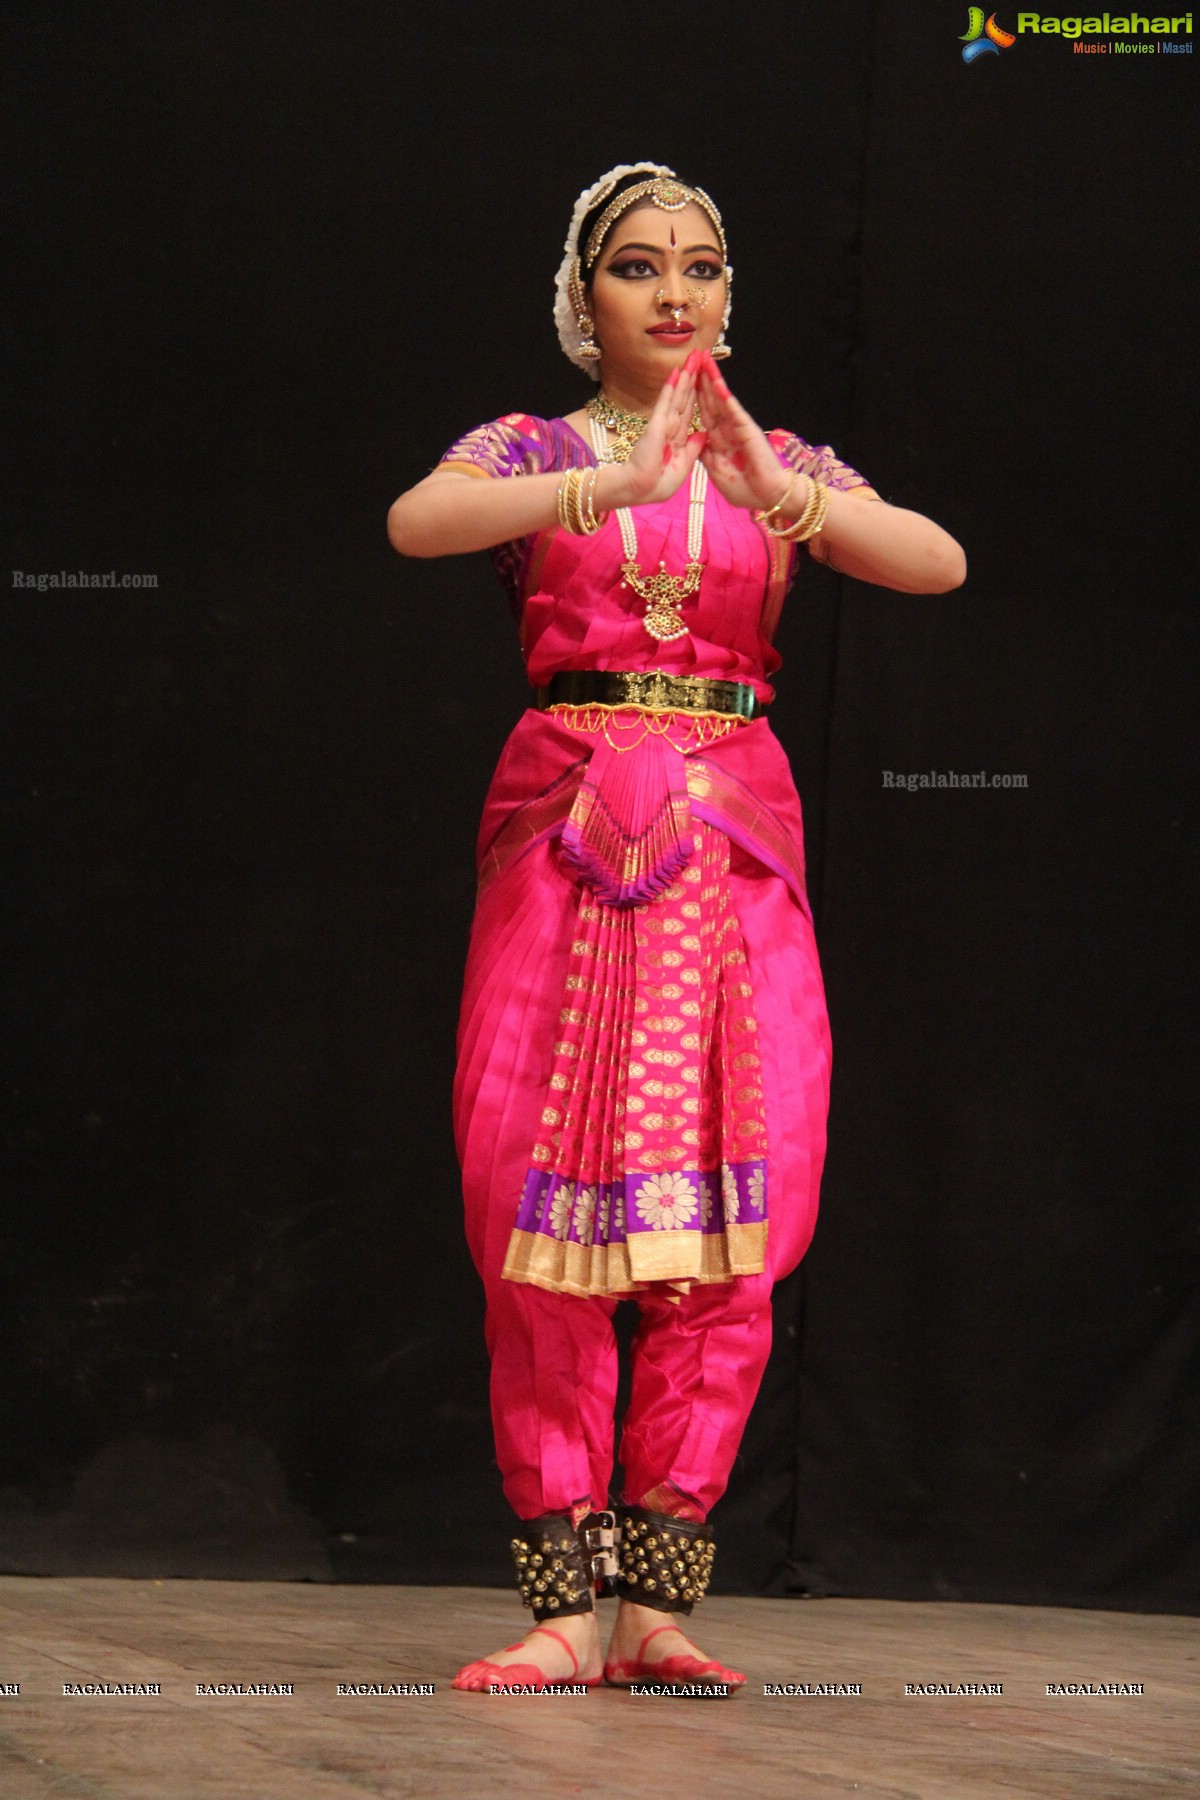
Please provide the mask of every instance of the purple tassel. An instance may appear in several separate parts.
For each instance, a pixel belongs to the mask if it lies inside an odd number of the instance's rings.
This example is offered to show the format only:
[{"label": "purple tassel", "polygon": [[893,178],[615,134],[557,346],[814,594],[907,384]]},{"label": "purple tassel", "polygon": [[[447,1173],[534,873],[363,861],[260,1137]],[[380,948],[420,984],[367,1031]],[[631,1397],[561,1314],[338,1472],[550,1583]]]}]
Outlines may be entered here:
[{"label": "purple tassel", "polygon": [[633,749],[617,751],[602,738],[591,756],[561,838],[565,859],[602,901],[615,906],[641,905],[663,891],[691,860],[695,850],[684,755],[657,733],[648,733]]}]

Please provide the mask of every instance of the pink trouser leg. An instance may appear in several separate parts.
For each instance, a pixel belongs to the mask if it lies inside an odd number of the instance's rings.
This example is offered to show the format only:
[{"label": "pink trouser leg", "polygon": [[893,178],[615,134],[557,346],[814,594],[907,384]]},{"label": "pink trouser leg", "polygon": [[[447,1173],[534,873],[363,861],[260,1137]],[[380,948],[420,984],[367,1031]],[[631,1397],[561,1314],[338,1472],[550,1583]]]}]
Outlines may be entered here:
[{"label": "pink trouser leg", "polygon": [[486,1335],[492,1358],[491,1395],[496,1448],[506,1499],[520,1518],[534,1518],[548,1512],[568,1511],[576,1502],[589,1501],[592,1508],[606,1507],[612,1474],[617,1355],[611,1320],[615,1302],[601,1297],[583,1298],[561,1295],[500,1279],[497,1271],[489,1287]]},{"label": "pink trouser leg", "polygon": [[[502,1280],[496,1272],[489,1283],[487,1337],[492,1359],[491,1391],[496,1447],[506,1497],[519,1517],[531,1518],[588,1500],[595,1509],[606,1506],[612,1472],[617,1360],[611,1318],[615,1303],[603,1297],[576,1298]],[[642,1315],[633,1343],[632,1392],[620,1442],[627,1502],[635,1503],[666,1482],[693,1498],[705,1515],[724,1492],[772,1345],[771,1276],[764,1274],[721,1284],[695,1287],[676,1304],[653,1290],[636,1297]]]},{"label": "pink trouser leg", "polygon": [[694,1499],[705,1516],[724,1491],[770,1352],[772,1339],[771,1274],[764,1273],[723,1284],[696,1286],[676,1304],[654,1291],[638,1296],[642,1316],[633,1344],[632,1393],[622,1432],[621,1459],[625,1474],[624,1500],[632,1505],[665,1482]]}]

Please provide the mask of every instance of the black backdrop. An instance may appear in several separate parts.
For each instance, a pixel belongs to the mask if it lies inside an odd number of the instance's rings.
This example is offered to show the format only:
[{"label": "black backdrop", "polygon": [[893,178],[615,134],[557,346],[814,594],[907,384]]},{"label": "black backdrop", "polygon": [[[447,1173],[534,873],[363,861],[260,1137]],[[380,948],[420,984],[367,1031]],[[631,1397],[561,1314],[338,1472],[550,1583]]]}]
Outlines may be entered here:
[{"label": "black backdrop", "polygon": [[[456,1005],[472,897],[474,830],[491,767],[526,693],[510,622],[485,558],[401,564],[385,544],[384,511],[461,430],[506,410],[567,411],[585,391],[553,339],[550,290],[574,194],[614,161],[659,157],[712,191],[724,209],[737,276],[729,379],[759,419],[832,444],[891,500],[930,513],[965,544],[969,581],[947,597],[905,597],[806,571],[788,606],[776,722],[801,786],[836,1050],[830,1152],[816,1245],[777,1297],[777,1349],[721,1519],[724,1587],[1190,1610],[1197,1602],[1197,1202],[1187,1160],[1195,1103],[1183,1038],[1192,963],[1184,902],[1197,836],[1186,802],[1194,676],[1195,467],[1185,420],[1195,399],[1193,58],[1085,56],[1046,36],[964,65],[964,7],[842,0],[767,9],[489,7],[53,4],[11,6],[5,28],[6,214],[21,290],[7,331],[12,570],[156,573],[156,589],[9,591],[6,612],[7,917],[0,1568],[22,1571],[505,1581],[506,1515],[492,1463],[479,1294],[462,1238],[448,1108]],[[1024,773],[1024,789],[887,790],[882,770]]]}]

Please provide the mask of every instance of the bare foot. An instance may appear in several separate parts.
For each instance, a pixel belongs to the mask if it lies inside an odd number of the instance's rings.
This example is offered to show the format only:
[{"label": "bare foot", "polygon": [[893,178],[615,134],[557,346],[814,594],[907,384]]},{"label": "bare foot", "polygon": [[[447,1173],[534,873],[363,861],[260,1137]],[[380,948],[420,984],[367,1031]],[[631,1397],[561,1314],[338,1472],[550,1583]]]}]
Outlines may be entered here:
[{"label": "bare foot", "polygon": [[492,1684],[539,1685],[564,1682],[595,1682],[601,1677],[602,1665],[595,1613],[591,1611],[537,1624],[519,1641],[483,1659],[466,1664],[458,1673],[451,1685],[461,1690],[486,1691]]},{"label": "bare foot", "polygon": [[700,1651],[683,1630],[687,1619],[621,1600],[604,1666],[604,1679],[612,1685],[628,1685],[631,1681],[698,1682],[735,1686],[745,1685],[745,1673],[726,1668]]}]

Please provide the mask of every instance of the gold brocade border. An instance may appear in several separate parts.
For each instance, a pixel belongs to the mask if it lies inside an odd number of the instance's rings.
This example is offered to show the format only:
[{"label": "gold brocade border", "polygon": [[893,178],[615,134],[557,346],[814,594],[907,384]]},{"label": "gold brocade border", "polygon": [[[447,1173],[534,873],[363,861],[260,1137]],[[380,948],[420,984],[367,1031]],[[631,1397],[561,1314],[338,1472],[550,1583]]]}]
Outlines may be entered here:
[{"label": "gold brocade border", "polygon": [[761,634],[768,643],[772,642],[777,628],[788,587],[795,551],[792,543],[764,531],[769,556],[769,572],[760,623]]},{"label": "gold brocade border", "polygon": [[452,469],[472,476],[487,479],[491,479],[491,472],[475,463],[463,460],[445,460],[438,464],[435,472]]},{"label": "gold brocade border", "polygon": [[[759,801],[743,783],[700,755],[685,757],[689,799],[710,804],[740,826],[750,840],[759,839],[777,864],[792,876],[797,893],[805,893],[804,869],[790,837],[774,813]],[[493,839],[480,862],[477,889],[480,894],[538,838],[570,815],[587,756],[567,768],[544,792],[517,809]]]},{"label": "gold brocade border", "polygon": [[478,873],[478,895],[482,893],[523,854],[525,850],[551,827],[568,817],[588,758],[585,756],[565,770],[544,792],[519,807],[491,841],[480,862]]},{"label": "gold brocade border", "polygon": [[638,1236],[635,1258],[631,1260],[628,1242],[587,1246],[517,1229],[512,1230],[502,1274],[505,1279],[579,1297],[626,1294],[639,1291],[652,1282],[724,1283],[736,1276],[761,1273],[765,1268],[768,1221],[728,1225],[724,1234],[682,1230]]},{"label": "gold brocade border", "polygon": [[687,759],[688,796],[693,802],[710,803],[742,829],[748,839],[760,841],[777,865],[791,873],[798,893],[805,894],[804,867],[791,838],[774,812],[763,803],[737,778],[699,756]]},{"label": "gold brocade border", "polygon": [[556,529],[545,529],[535,535],[522,580],[520,613],[518,624],[518,637],[521,650],[524,655],[528,648],[526,639],[528,615],[526,610],[527,604],[532,595],[539,591],[542,571],[546,558],[557,534]]},{"label": "gold brocade border", "polygon": [[548,553],[556,535],[555,529],[545,529],[536,534],[531,554],[525,573],[522,600],[527,601],[533,593],[539,591],[541,573]]}]

